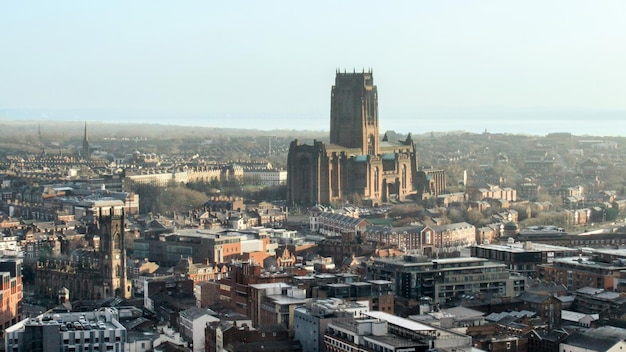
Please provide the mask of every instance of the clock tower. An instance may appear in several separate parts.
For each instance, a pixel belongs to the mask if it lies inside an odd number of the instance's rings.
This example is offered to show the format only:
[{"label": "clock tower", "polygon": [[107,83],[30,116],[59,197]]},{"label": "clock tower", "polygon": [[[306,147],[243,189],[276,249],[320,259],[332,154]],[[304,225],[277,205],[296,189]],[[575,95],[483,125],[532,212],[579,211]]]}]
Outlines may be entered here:
[{"label": "clock tower", "polygon": [[124,222],[125,216],[123,206],[116,205],[114,206],[104,206],[97,208],[96,215],[100,238],[99,256],[101,261],[100,266],[100,274],[102,278],[102,297],[111,297],[116,296],[122,298],[129,298],[131,293],[130,288],[127,283],[126,270],[126,254],[124,238]]}]

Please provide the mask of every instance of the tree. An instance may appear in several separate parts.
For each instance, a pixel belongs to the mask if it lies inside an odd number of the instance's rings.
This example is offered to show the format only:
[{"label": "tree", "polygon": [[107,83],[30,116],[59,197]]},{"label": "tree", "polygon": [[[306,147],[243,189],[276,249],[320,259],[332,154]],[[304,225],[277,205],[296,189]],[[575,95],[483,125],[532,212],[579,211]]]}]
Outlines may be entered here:
[{"label": "tree", "polygon": [[473,225],[478,228],[479,227],[481,227],[487,223],[487,218],[486,220],[480,210],[474,209],[472,209],[467,212],[467,221],[468,223]]},{"label": "tree", "polygon": [[536,215],[537,212],[536,207],[531,207],[531,205],[525,204],[522,204],[511,207],[511,209],[517,211],[518,215],[518,221],[523,221],[527,219],[529,219]]},{"label": "tree", "polygon": [[469,221],[468,220],[468,213],[467,209],[460,207],[452,207],[448,209],[447,216],[452,223],[456,223]]},{"label": "tree", "polygon": [[176,184],[172,182],[166,187],[162,187],[152,184],[135,184],[133,188],[135,192],[139,195],[140,203],[140,212],[144,214],[151,213],[158,213],[175,212],[179,214],[201,207],[207,200],[207,195],[202,192],[193,190],[188,188],[183,185]]},{"label": "tree", "polygon": [[419,218],[422,213],[424,209],[421,205],[399,205],[393,207],[389,212],[388,216],[395,219],[398,218]]},{"label": "tree", "polygon": [[249,198],[258,201],[268,201],[285,200],[287,195],[287,185],[279,185],[277,186],[263,187],[244,195]]},{"label": "tree", "polygon": [[161,188],[155,184],[146,184],[132,183],[131,188],[135,193],[139,195],[139,209],[142,214],[153,213],[159,212],[160,207],[159,200],[159,193],[161,192]]},{"label": "tree", "polygon": [[161,212],[168,212],[172,211],[179,214],[201,207],[207,200],[207,195],[201,192],[195,191],[182,186],[175,187],[168,187],[159,194],[159,203]]},{"label": "tree", "polygon": [[605,211],[605,220],[608,221],[613,221],[617,219],[618,217],[618,210],[614,208],[606,208]]}]

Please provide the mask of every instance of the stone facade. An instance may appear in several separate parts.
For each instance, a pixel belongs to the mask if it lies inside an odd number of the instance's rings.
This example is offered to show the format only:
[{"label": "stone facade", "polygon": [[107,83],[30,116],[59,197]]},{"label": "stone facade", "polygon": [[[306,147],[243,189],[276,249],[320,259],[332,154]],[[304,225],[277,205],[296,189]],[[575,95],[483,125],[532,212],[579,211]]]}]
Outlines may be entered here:
[{"label": "stone facade", "polygon": [[71,296],[76,299],[100,299],[118,296],[124,298],[129,298],[131,293],[126,274],[126,252],[124,238],[124,224],[125,216],[123,204],[120,200],[118,204],[100,207],[96,206],[89,210],[89,215],[93,217],[94,244],[99,241],[99,246],[73,251],[69,256],[56,256],[40,259],[37,264],[35,284],[39,294],[54,296],[64,287],[70,290]]},{"label": "stone facade", "polygon": [[332,89],[331,100],[330,144],[316,141],[311,145],[301,144],[297,139],[291,143],[288,158],[288,203],[309,205],[348,201],[367,201],[373,205],[397,199],[401,200],[414,191],[414,177],[417,173],[417,155],[415,146],[410,135],[404,141],[390,141],[385,137],[381,139],[379,134],[377,88],[373,83],[372,71],[360,73],[343,73],[337,72],[335,84]]}]

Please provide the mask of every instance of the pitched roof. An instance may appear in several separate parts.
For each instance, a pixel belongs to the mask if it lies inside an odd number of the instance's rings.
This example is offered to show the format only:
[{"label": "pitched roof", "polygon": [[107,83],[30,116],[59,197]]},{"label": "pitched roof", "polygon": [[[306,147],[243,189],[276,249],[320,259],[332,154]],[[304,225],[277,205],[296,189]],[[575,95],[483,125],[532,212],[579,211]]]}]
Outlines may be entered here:
[{"label": "pitched roof", "polygon": [[551,297],[554,297],[550,295],[535,294],[535,293],[526,292],[520,296],[520,299],[525,302],[535,303],[539,304],[543,303]]},{"label": "pitched roof", "polygon": [[599,314],[585,314],[573,311],[563,310],[562,309],[561,318],[563,320],[572,321],[576,322],[580,322],[583,318],[588,317],[589,317],[594,321],[599,319]]}]

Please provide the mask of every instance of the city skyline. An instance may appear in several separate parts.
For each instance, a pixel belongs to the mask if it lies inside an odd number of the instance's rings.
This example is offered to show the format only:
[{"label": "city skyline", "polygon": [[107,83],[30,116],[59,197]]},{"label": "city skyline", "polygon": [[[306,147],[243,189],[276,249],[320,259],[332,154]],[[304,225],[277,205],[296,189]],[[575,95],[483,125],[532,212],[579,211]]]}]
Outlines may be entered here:
[{"label": "city skyline", "polygon": [[595,135],[626,135],[626,102],[621,98],[626,88],[626,71],[621,63],[626,59],[626,25],[622,20],[626,4],[617,1],[595,4],[579,1],[505,3],[493,1],[396,2],[390,5],[373,2],[316,2],[313,6],[286,2],[222,4],[187,2],[176,7],[161,1],[69,3],[64,2],[6,3],[0,6],[4,63],[0,68],[0,120],[28,119],[99,120],[263,129],[328,130],[330,85],[336,71],[373,70],[380,96],[381,130],[420,133],[456,130],[543,134],[559,131]]}]

